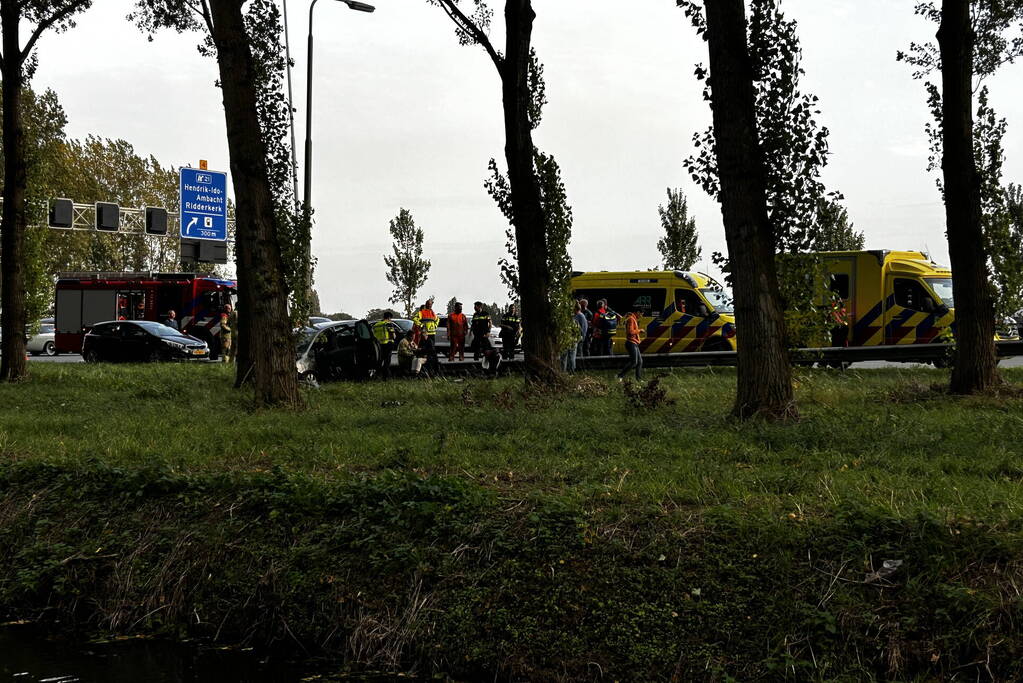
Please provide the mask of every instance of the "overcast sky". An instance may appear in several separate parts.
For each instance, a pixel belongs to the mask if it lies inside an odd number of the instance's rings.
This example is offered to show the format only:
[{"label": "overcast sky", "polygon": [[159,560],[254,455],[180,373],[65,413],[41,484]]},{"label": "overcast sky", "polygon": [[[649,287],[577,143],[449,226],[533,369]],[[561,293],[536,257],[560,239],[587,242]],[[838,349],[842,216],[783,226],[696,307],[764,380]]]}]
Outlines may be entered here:
[{"label": "overcast sky", "polygon": [[[324,310],[364,314],[369,307],[384,306],[390,293],[382,258],[391,246],[387,223],[404,206],[426,232],[425,251],[433,265],[424,293],[447,299],[506,301],[495,261],[503,255],[505,221],[482,187],[490,157],[503,161],[503,136],[499,81],[492,65],[480,47],[459,47],[448,18],[423,0],[375,0],[375,14],[354,13],[338,2],[321,2],[316,9],[313,202],[318,215],[313,247],[318,263],[316,284]],[[705,257],[725,247],[719,207],[689,180],[681,161],[692,152],[691,135],[709,125],[710,113],[692,68],[707,59],[706,50],[672,0],[535,0],[534,44],[545,67],[549,103],[535,138],[538,146],[558,159],[575,219],[571,252],[576,270],[634,270],[657,264],[658,210],[668,186],[684,188],[697,221]],[[923,87],[894,56],[911,41],[930,40],[936,27],[913,15],[914,0],[785,0],[782,7],[801,24],[806,89],[821,97],[821,123],[831,129],[831,162],[824,175],[828,188],[842,192],[854,224],[866,233],[868,248],[929,249],[935,259],[947,263],[943,210],[931,175],[925,171],[928,149],[923,127],[928,118]],[[68,135],[124,138],[140,153],[177,166],[209,159],[211,169],[229,170],[220,91],[214,87],[216,64],[197,53],[198,35],[157,34],[153,43],[125,20],[132,0],[101,0],[70,32],[41,39],[35,88],[54,88],[68,113]],[[1019,64],[991,79],[992,105],[1008,120],[1006,180],[1023,182],[1023,102],[1018,94]],[[289,0],[299,144],[304,136],[307,2]],[[500,22],[494,22],[494,42],[502,43]],[[501,0],[490,0],[500,19]]]}]

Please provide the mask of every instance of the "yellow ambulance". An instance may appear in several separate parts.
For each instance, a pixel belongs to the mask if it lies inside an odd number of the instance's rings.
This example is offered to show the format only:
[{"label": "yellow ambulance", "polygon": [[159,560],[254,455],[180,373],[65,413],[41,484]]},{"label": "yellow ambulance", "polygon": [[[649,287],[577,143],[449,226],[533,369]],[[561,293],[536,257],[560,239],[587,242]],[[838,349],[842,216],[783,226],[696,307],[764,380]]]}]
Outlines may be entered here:
[{"label": "yellow ambulance", "polygon": [[922,252],[906,251],[871,250],[870,251],[819,252],[827,280],[826,285],[841,302],[842,311],[836,312],[836,320],[846,324],[837,326],[831,335],[834,346],[857,346],[919,344],[945,341],[954,326],[954,305],[951,270],[933,262]]},{"label": "yellow ambulance", "polygon": [[[730,294],[717,282],[705,274],[676,271],[637,271],[633,272],[596,272],[576,273],[571,280],[575,299],[586,299],[591,310],[596,312],[598,300],[608,300],[610,308],[622,316],[633,310],[640,312],[639,325],[643,333],[640,348],[643,354],[704,351],[734,351],[736,347],[736,329]],[[620,326],[612,337],[614,353],[624,353],[624,327]]]}]

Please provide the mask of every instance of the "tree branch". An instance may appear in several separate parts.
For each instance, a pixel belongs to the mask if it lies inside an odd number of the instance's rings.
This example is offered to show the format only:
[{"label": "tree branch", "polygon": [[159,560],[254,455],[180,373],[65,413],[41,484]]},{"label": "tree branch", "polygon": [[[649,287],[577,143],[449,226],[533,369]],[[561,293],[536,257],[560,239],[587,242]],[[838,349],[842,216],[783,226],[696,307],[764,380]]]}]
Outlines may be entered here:
[{"label": "tree branch", "polygon": [[439,4],[452,21],[462,30],[469,35],[486,50],[499,73],[503,70],[504,61],[494,48],[488,36],[470,19],[464,14],[453,0],[438,0]]},{"label": "tree branch", "polygon": [[19,63],[23,63],[30,54],[32,49],[42,33],[49,29],[55,24],[65,19],[82,7],[87,4],[88,0],[70,0],[67,5],[45,19],[39,22],[32,34],[25,47],[18,56]]},{"label": "tree branch", "polygon": [[212,38],[214,30],[211,12],[207,0],[201,0],[201,11],[202,17]]}]

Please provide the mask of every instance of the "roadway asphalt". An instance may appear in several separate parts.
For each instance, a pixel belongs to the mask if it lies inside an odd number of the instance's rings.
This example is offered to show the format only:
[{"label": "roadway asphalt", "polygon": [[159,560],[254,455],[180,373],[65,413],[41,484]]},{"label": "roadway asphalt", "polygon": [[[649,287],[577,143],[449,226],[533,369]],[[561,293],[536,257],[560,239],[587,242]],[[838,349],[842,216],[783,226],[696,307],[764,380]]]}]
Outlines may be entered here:
[{"label": "roadway asphalt", "polygon": [[[921,364],[915,364],[895,363],[884,361],[868,361],[855,363],[851,366],[857,369],[871,369],[901,367],[928,367]],[[52,357],[42,356],[29,356],[30,360],[34,362],[78,363],[83,361],[81,356],[76,354],[64,354]],[[1023,367],[1023,356],[1004,359],[1000,362],[1000,367]]]}]

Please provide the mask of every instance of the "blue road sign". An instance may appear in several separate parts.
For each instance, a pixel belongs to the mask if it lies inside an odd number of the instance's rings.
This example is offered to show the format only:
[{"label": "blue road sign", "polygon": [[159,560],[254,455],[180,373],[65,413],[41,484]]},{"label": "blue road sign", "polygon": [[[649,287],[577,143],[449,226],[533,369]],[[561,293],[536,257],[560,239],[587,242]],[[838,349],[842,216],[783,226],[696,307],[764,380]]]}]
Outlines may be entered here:
[{"label": "blue road sign", "polygon": [[180,213],[181,237],[186,238],[224,241],[227,237],[227,173],[189,168],[180,168]]}]

